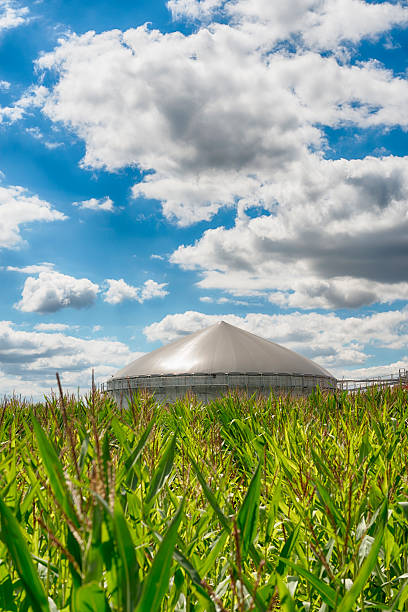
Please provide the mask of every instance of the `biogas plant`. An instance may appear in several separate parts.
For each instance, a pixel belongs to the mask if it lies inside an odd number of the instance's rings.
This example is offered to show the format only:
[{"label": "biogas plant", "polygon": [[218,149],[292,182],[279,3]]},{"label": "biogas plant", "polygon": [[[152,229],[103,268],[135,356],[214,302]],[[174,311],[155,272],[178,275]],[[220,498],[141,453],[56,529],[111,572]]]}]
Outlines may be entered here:
[{"label": "biogas plant", "polygon": [[236,391],[250,394],[291,393],[297,395],[307,395],[318,385],[320,389],[336,389],[337,379],[326,370],[312,361],[284,347],[222,321],[216,324],[191,334],[142,356],[116,373],[107,383],[106,388],[120,405],[127,405],[127,398],[138,391],[153,393],[156,400],[170,402],[183,397],[188,393],[193,394],[201,401],[208,402],[223,394]]}]

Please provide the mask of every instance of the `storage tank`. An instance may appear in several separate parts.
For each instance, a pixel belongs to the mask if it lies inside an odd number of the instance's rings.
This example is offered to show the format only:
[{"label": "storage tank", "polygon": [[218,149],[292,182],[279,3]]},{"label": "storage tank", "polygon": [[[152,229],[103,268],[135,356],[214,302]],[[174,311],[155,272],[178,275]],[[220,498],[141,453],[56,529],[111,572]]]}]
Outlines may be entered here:
[{"label": "storage tank", "polygon": [[143,390],[154,394],[156,400],[170,402],[183,397],[188,393],[193,393],[200,400],[206,402],[231,391],[243,391],[249,394],[258,393],[269,395],[271,391],[278,393],[309,394],[318,384],[321,389],[335,389],[337,384],[335,377],[316,363],[284,347],[222,321],[216,324],[191,334],[142,356],[116,373],[107,383],[106,388],[121,405],[126,405],[127,399],[132,392]]}]

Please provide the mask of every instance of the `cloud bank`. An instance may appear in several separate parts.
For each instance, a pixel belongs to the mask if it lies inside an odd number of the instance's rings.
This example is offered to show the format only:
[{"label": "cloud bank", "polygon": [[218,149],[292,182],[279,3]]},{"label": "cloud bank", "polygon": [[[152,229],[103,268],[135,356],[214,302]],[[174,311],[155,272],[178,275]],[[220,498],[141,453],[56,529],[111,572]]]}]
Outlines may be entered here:
[{"label": "cloud bank", "polygon": [[[183,226],[212,218],[223,206],[237,210],[235,227],[208,230],[193,244],[182,245],[170,256],[171,263],[200,272],[199,286],[205,289],[223,289],[234,295],[262,295],[282,308],[352,308],[407,299],[408,158],[388,155],[358,159],[335,159],[326,130],[354,129],[367,130],[408,129],[408,81],[405,74],[396,74],[376,60],[356,61],[355,52],[362,40],[375,40],[397,27],[408,26],[408,9],[405,4],[356,0],[291,0],[282,4],[261,0],[172,0],[167,4],[175,19],[196,19],[199,27],[188,36],[178,32],[164,34],[145,25],[134,29],[69,35],[36,62],[40,73],[54,72],[55,85],[48,90],[38,89],[38,103],[48,118],[73,130],[86,146],[83,167],[116,171],[127,166],[139,168],[142,178],[133,185],[133,196],[159,200],[165,216]],[[89,208],[101,209],[100,200],[88,200]],[[256,205],[264,211],[257,215],[246,214]],[[121,290],[132,300],[132,288]]]},{"label": "cloud bank", "polygon": [[390,311],[361,316],[342,318],[334,313],[326,314],[296,312],[289,314],[277,314],[273,315],[256,313],[250,313],[246,315],[223,314],[213,315],[192,311],[165,316],[162,320],[147,326],[143,331],[149,341],[157,341],[167,343],[222,320],[298,352],[316,361],[339,377],[347,373],[348,369],[363,365],[370,357],[373,350],[386,349],[408,350],[408,307],[400,311]]},{"label": "cloud bank", "polygon": [[95,369],[96,382],[103,382],[118,369],[141,355],[143,353],[132,353],[126,345],[118,341],[107,339],[86,339],[55,332],[49,326],[46,332],[40,331],[24,331],[8,321],[0,321],[0,392],[10,395],[13,391],[27,397],[33,395],[39,397],[47,390],[56,389],[55,375],[57,371],[61,374],[64,390],[76,392],[78,386],[88,389],[91,381],[92,369]]}]

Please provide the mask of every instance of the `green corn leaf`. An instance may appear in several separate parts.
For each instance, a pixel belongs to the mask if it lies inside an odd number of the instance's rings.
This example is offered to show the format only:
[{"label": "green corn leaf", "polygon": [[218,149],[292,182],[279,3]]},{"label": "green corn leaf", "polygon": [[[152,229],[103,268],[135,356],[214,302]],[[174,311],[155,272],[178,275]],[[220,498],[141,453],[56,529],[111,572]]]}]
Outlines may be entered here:
[{"label": "green corn leaf", "polygon": [[94,504],[93,512],[91,541],[87,548],[85,558],[84,567],[85,581],[86,583],[94,582],[98,583],[102,579],[103,567],[102,544],[102,533],[103,509],[100,504]]},{"label": "green corn leaf", "polygon": [[103,590],[96,582],[89,582],[76,590],[73,600],[73,610],[76,612],[100,612],[109,611],[110,609]]},{"label": "green corn leaf", "polygon": [[119,587],[121,592],[122,604],[125,611],[132,612],[136,604],[136,599],[138,586],[138,565],[132,537],[121,507],[119,503],[117,503],[114,510],[113,518],[113,522],[116,544],[121,562],[121,570],[119,578]]},{"label": "green corn leaf", "polygon": [[189,560],[181,551],[174,547],[173,556],[174,560],[184,569],[189,576],[192,582],[201,596],[202,597],[207,600],[207,604],[209,610],[214,610],[214,605],[206,592],[203,588],[201,584],[201,577],[196,569]]},{"label": "green corn leaf", "polygon": [[190,461],[196,474],[205,495],[208,501],[212,507],[219,520],[221,524],[227,532],[231,532],[231,526],[230,521],[225,515],[222,511],[214,495],[209,487],[206,482],[202,474],[197,465],[190,455]]},{"label": "green corn leaf", "polygon": [[165,483],[171,471],[173,465],[175,448],[176,446],[176,437],[175,433],[167,444],[157,467],[153,474],[144,502],[145,506],[148,508],[153,502],[156,495],[161,489]]},{"label": "green corn leaf", "polygon": [[81,443],[80,452],[78,464],[80,474],[81,476],[85,465],[85,460],[88,452],[89,442],[89,438],[90,437],[86,436]]},{"label": "green corn leaf", "polygon": [[[135,448],[125,461],[124,466],[124,472],[126,476],[128,486],[130,486],[133,480],[134,472],[134,467],[139,459],[148,440],[150,434],[155,423],[154,417],[148,425]],[[123,476],[119,479],[122,480]]]},{"label": "green corn leaf", "polygon": [[374,541],[372,544],[370,552],[364,561],[350,590],[345,594],[339,605],[339,609],[342,612],[349,612],[352,610],[357,599],[361,593],[376,564],[383,537],[388,515],[388,504],[386,500],[379,516],[380,523]]},{"label": "green corn leaf", "polygon": [[301,576],[307,580],[316,590],[320,595],[325,603],[330,606],[335,608],[336,604],[337,596],[336,591],[326,583],[310,572],[301,566],[293,562],[288,559],[282,558],[281,560],[287,565],[297,572]]},{"label": "green corn leaf", "polygon": [[49,612],[49,604],[42,584],[35,569],[34,565],[20,526],[10,509],[9,509],[0,498],[1,532],[2,538],[6,545],[12,559],[14,565],[19,575],[28,597],[33,608],[34,612]]},{"label": "green corn leaf", "polygon": [[17,612],[17,608],[13,594],[13,584],[11,579],[9,575],[5,579],[0,582],[0,610],[7,610],[7,612]]},{"label": "green corn leaf", "polygon": [[392,612],[397,609],[397,607],[401,599],[404,599],[401,603],[405,602],[408,597],[408,580],[405,580],[396,595],[393,601],[391,606],[388,610]]},{"label": "green corn leaf", "polygon": [[200,568],[200,573],[202,577],[205,577],[209,570],[212,568],[221,552],[224,548],[228,535],[227,531],[223,531],[217,539],[211,549],[209,553],[207,553],[205,559]]},{"label": "green corn leaf", "polygon": [[327,508],[333,518],[333,520],[337,526],[340,530],[342,535],[345,535],[346,527],[344,518],[335,506],[328,491],[319,480],[315,477],[314,482],[317,489],[319,496],[323,503]]},{"label": "green corn leaf", "polygon": [[[200,593],[200,594],[210,602],[212,601],[207,594],[203,589],[201,585],[201,579],[200,575],[198,571],[184,553],[175,546],[173,553],[173,559],[185,570]],[[158,533],[154,532],[154,534],[158,542],[162,543],[164,538]]]},{"label": "green corn leaf", "polygon": [[79,521],[75,512],[70,491],[67,486],[60,460],[52,444],[47,437],[35,417],[32,417],[33,426],[37,441],[39,452],[45,469],[51,485],[52,490],[58,503],[75,526],[79,528]]},{"label": "green corn leaf", "polygon": [[116,416],[111,421],[111,426],[114,433],[119,442],[121,447],[128,451],[128,434],[124,431],[125,427],[122,423],[120,423]]},{"label": "green corn leaf", "polygon": [[285,567],[284,559],[289,558],[292,550],[296,543],[299,534],[301,523],[299,522],[297,526],[293,530],[290,535],[283,547],[280,555],[280,559],[276,570],[278,574],[283,575]]},{"label": "green corn leaf", "polygon": [[[255,602],[257,612],[267,612],[267,607],[263,599],[259,593],[255,588],[254,585],[247,575],[243,573],[241,576],[242,581],[248,591]],[[237,575],[238,573],[238,569],[234,564],[234,570]]]},{"label": "green corn leaf", "polygon": [[137,612],[156,612],[160,607],[163,598],[168,589],[172,559],[177,537],[177,531],[182,518],[184,506],[184,499],[167,530],[144,583],[141,598],[137,608]]},{"label": "green corn leaf", "polygon": [[242,505],[239,511],[237,519],[237,524],[239,531],[239,535],[241,547],[241,551],[242,559],[245,560],[247,556],[250,547],[255,537],[258,528],[259,514],[260,487],[261,483],[261,463],[259,462],[252,479]]},{"label": "green corn leaf", "polygon": [[281,577],[278,574],[276,577],[278,590],[280,601],[280,607],[283,612],[296,612],[296,607],[292,597],[291,597],[290,593]]}]

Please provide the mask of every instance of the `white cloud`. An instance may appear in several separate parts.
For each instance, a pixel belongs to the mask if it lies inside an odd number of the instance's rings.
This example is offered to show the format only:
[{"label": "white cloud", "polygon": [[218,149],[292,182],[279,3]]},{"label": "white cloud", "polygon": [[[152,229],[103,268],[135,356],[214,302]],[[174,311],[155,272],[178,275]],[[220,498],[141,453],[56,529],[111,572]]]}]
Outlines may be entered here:
[{"label": "white cloud", "polygon": [[7,266],[7,271],[13,271],[25,274],[39,274],[40,272],[53,270],[55,264],[48,262],[44,262],[40,264],[23,266],[24,267]]},{"label": "white cloud", "polygon": [[[43,143],[45,147],[51,150],[64,146],[64,143],[60,142],[52,141],[47,140],[45,136],[37,126],[33,127],[29,127],[25,129],[26,133],[30,134],[33,138]],[[22,115],[17,117],[18,119],[22,117]]]},{"label": "white cloud", "polygon": [[25,23],[27,23],[29,10],[27,7],[21,6],[16,2],[12,0],[0,0],[0,31],[9,29],[17,27]]},{"label": "white cloud", "polygon": [[362,368],[357,368],[349,370],[338,369],[336,375],[338,379],[342,379],[363,380],[369,378],[379,378],[394,375],[398,375],[400,370],[408,370],[408,354],[401,359],[390,364],[381,365]]},{"label": "white cloud", "polygon": [[193,20],[208,20],[209,17],[213,16],[216,11],[220,9],[225,2],[225,0],[168,0],[167,5],[172,14],[173,19],[180,19],[185,18]]},{"label": "white cloud", "polygon": [[157,283],[156,281],[149,279],[143,285],[141,289],[141,293],[140,300],[141,302],[155,298],[161,298],[166,296],[169,292],[165,288],[167,285],[167,283]]},{"label": "white cloud", "polygon": [[74,202],[73,205],[78,207],[82,209],[87,209],[97,211],[104,211],[113,212],[114,209],[113,202],[109,196],[100,199],[92,198],[91,199],[79,202]]},{"label": "white cloud", "polygon": [[396,26],[405,26],[408,21],[408,10],[405,3],[393,2],[366,2],[362,0],[289,0],[285,2],[272,2],[268,0],[169,0],[167,4],[175,19],[185,18],[207,22],[210,17],[217,19],[217,12],[224,20],[227,16],[231,22],[242,31],[255,37],[258,44],[271,45],[289,38],[294,44],[325,50],[335,49],[340,45],[348,43],[356,43],[365,38],[373,39]]},{"label": "white cloud", "polygon": [[6,91],[10,89],[11,85],[11,83],[5,80],[0,80],[0,90]]},{"label": "white cloud", "polygon": [[141,288],[132,286],[128,284],[122,279],[117,280],[113,279],[106,279],[106,283],[108,284],[108,288],[104,294],[104,301],[113,304],[117,304],[127,299],[138,301],[140,303],[154,298],[167,296],[168,292],[165,288],[167,284],[165,283],[158,283],[152,279],[147,280]]},{"label": "white cloud", "polygon": [[258,198],[265,201],[273,199],[268,193],[271,189],[278,203],[271,207],[271,212],[251,219],[240,209],[234,226],[228,229],[221,227],[209,230],[193,245],[181,246],[172,254],[170,261],[188,269],[196,269],[202,272],[201,288],[228,291],[235,295],[265,295],[272,302],[284,307],[301,308],[356,308],[365,304],[408,299],[408,285],[405,272],[408,265],[408,254],[405,247],[408,228],[408,158],[389,157],[380,159],[322,161],[317,159],[304,165],[301,172],[288,173],[284,182],[273,186],[264,185]]},{"label": "white cloud", "polygon": [[[329,151],[324,128],[408,128],[408,79],[385,68],[376,60],[358,63],[352,49],[358,42],[407,25],[408,6],[398,3],[351,0],[291,0],[279,3],[268,0],[173,0],[167,4],[175,17],[214,19],[212,23],[186,36],[179,32],[163,34],[148,27],[67,36],[53,51],[40,57],[36,64],[40,72],[55,71],[55,86],[32,88],[14,107],[23,110],[39,105],[47,117],[72,129],[86,144],[83,166],[115,171],[126,166],[137,166],[144,178],[132,187],[133,196],[161,200],[165,216],[183,225],[210,218],[224,206],[237,207],[236,226],[209,230],[193,245],[182,245],[171,257],[172,263],[201,272],[200,288],[223,289],[234,295],[260,295],[285,308],[356,308],[362,305],[408,299],[408,286],[404,271],[408,263],[406,250],[408,186],[408,156],[343,160],[323,159]],[[106,295],[112,300],[137,299],[139,287],[113,285]],[[250,220],[244,212],[253,205],[262,206],[266,213]],[[101,209],[101,200],[87,200],[89,208]]]},{"label": "white cloud", "polygon": [[120,368],[143,354],[141,353],[132,353],[126,345],[118,341],[106,339],[89,340],[58,333],[34,331],[29,332],[20,330],[12,322],[2,321],[0,325],[0,393],[9,395],[15,392],[27,397],[33,395],[40,398],[43,393],[49,393],[50,388],[56,388],[55,372],[61,373],[64,390],[76,392],[79,385],[84,391],[90,387],[92,369],[94,368],[97,383],[104,382]]},{"label": "white cloud", "polygon": [[391,311],[356,317],[342,318],[333,313],[325,314],[296,312],[289,314],[277,314],[273,315],[252,313],[242,316],[230,314],[209,315],[193,311],[166,316],[160,321],[147,326],[143,331],[149,341],[170,342],[186,334],[197,331],[222,320],[275,342],[317,361],[321,365],[339,372],[341,367],[363,364],[375,349],[384,348],[398,350],[408,349],[408,307],[400,311]]},{"label": "white cloud", "polygon": [[108,284],[108,288],[104,295],[104,301],[112,304],[116,304],[120,303],[126,299],[137,300],[139,296],[139,289],[126,283],[123,279],[116,280],[114,279],[107,279],[104,281]]},{"label": "white cloud", "polygon": [[[45,102],[48,94],[47,88],[42,85],[29,87],[24,94],[10,106],[4,107],[0,107],[0,123],[4,121],[10,123],[17,121],[23,118],[27,113],[29,111],[42,106]],[[36,132],[35,127],[34,130]]]},{"label": "white cloud", "polygon": [[[222,206],[265,202],[269,207],[286,185],[285,178],[288,174],[300,174],[308,164],[321,159],[320,155],[312,155],[311,150],[324,151],[325,141],[321,126],[355,125],[361,127],[407,125],[408,82],[375,62],[357,64],[305,48],[302,42],[295,53],[260,45],[257,33],[244,30],[263,22],[268,33],[271,23],[286,23],[285,37],[290,35],[294,14],[303,15],[295,29],[322,39],[322,19],[330,39],[337,41],[340,34],[330,30],[328,23],[340,25],[339,14],[345,16],[350,6],[361,16],[357,30],[344,27],[353,39],[387,29],[394,23],[405,24],[408,9],[390,4],[366,4],[358,0],[296,1],[277,3],[260,1],[248,4],[244,2],[226,3],[224,8],[235,20],[235,24],[216,24],[187,36],[178,32],[165,34],[142,27],[124,32],[117,30],[97,34],[90,32],[63,40],[58,47],[38,60],[38,67],[43,70],[55,70],[60,78],[46,98],[42,109],[54,122],[62,122],[73,129],[86,143],[85,167],[115,169],[136,164],[142,171],[150,171],[133,189],[133,195],[161,200],[165,216],[184,225],[203,219],[210,219]],[[200,10],[212,3],[200,2]],[[194,3],[185,2],[185,7],[194,7]]]},{"label": "white cloud", "polygon": [[216,299],[212,297],[208,296],[203,296],[199,298],[199,300],[204,303],[211,303],[222,304],[231,303],[237,305],[243,305],[247,306],[250,304],[247,302],[233,299],[225,297],[221,297]]},{"label": "white cloud", "polygon": [[70,326],[66,324],[56,323],[42,323],[34,325],[34,329],[37,331],[50,332],[62,332],[67,330],[71,327]]},{"label": "white cloud", "polygon": [[64,220],[68,218],[62,213],[56,210],[47,202],[41,199],[36,195],[32,195],[25,188],[18,186],[12,186],[4,187],[0,186],[0,248],[15,249],[24,246],[26,243],[22,237],[21,233],[26,224],[42,221],[49,221]]},{"label": "white cloud", "polygon": [[16,303],[16,308],[24,312],[52,313],[66,307],[81,308],[91,306],[94,302],[99,291],[99,286],[88,279],[84,278],[79,279],[74,277],[62,274],[52,270],[40,272],[37,278],[30,276],[25,281],[20,302]]}]

